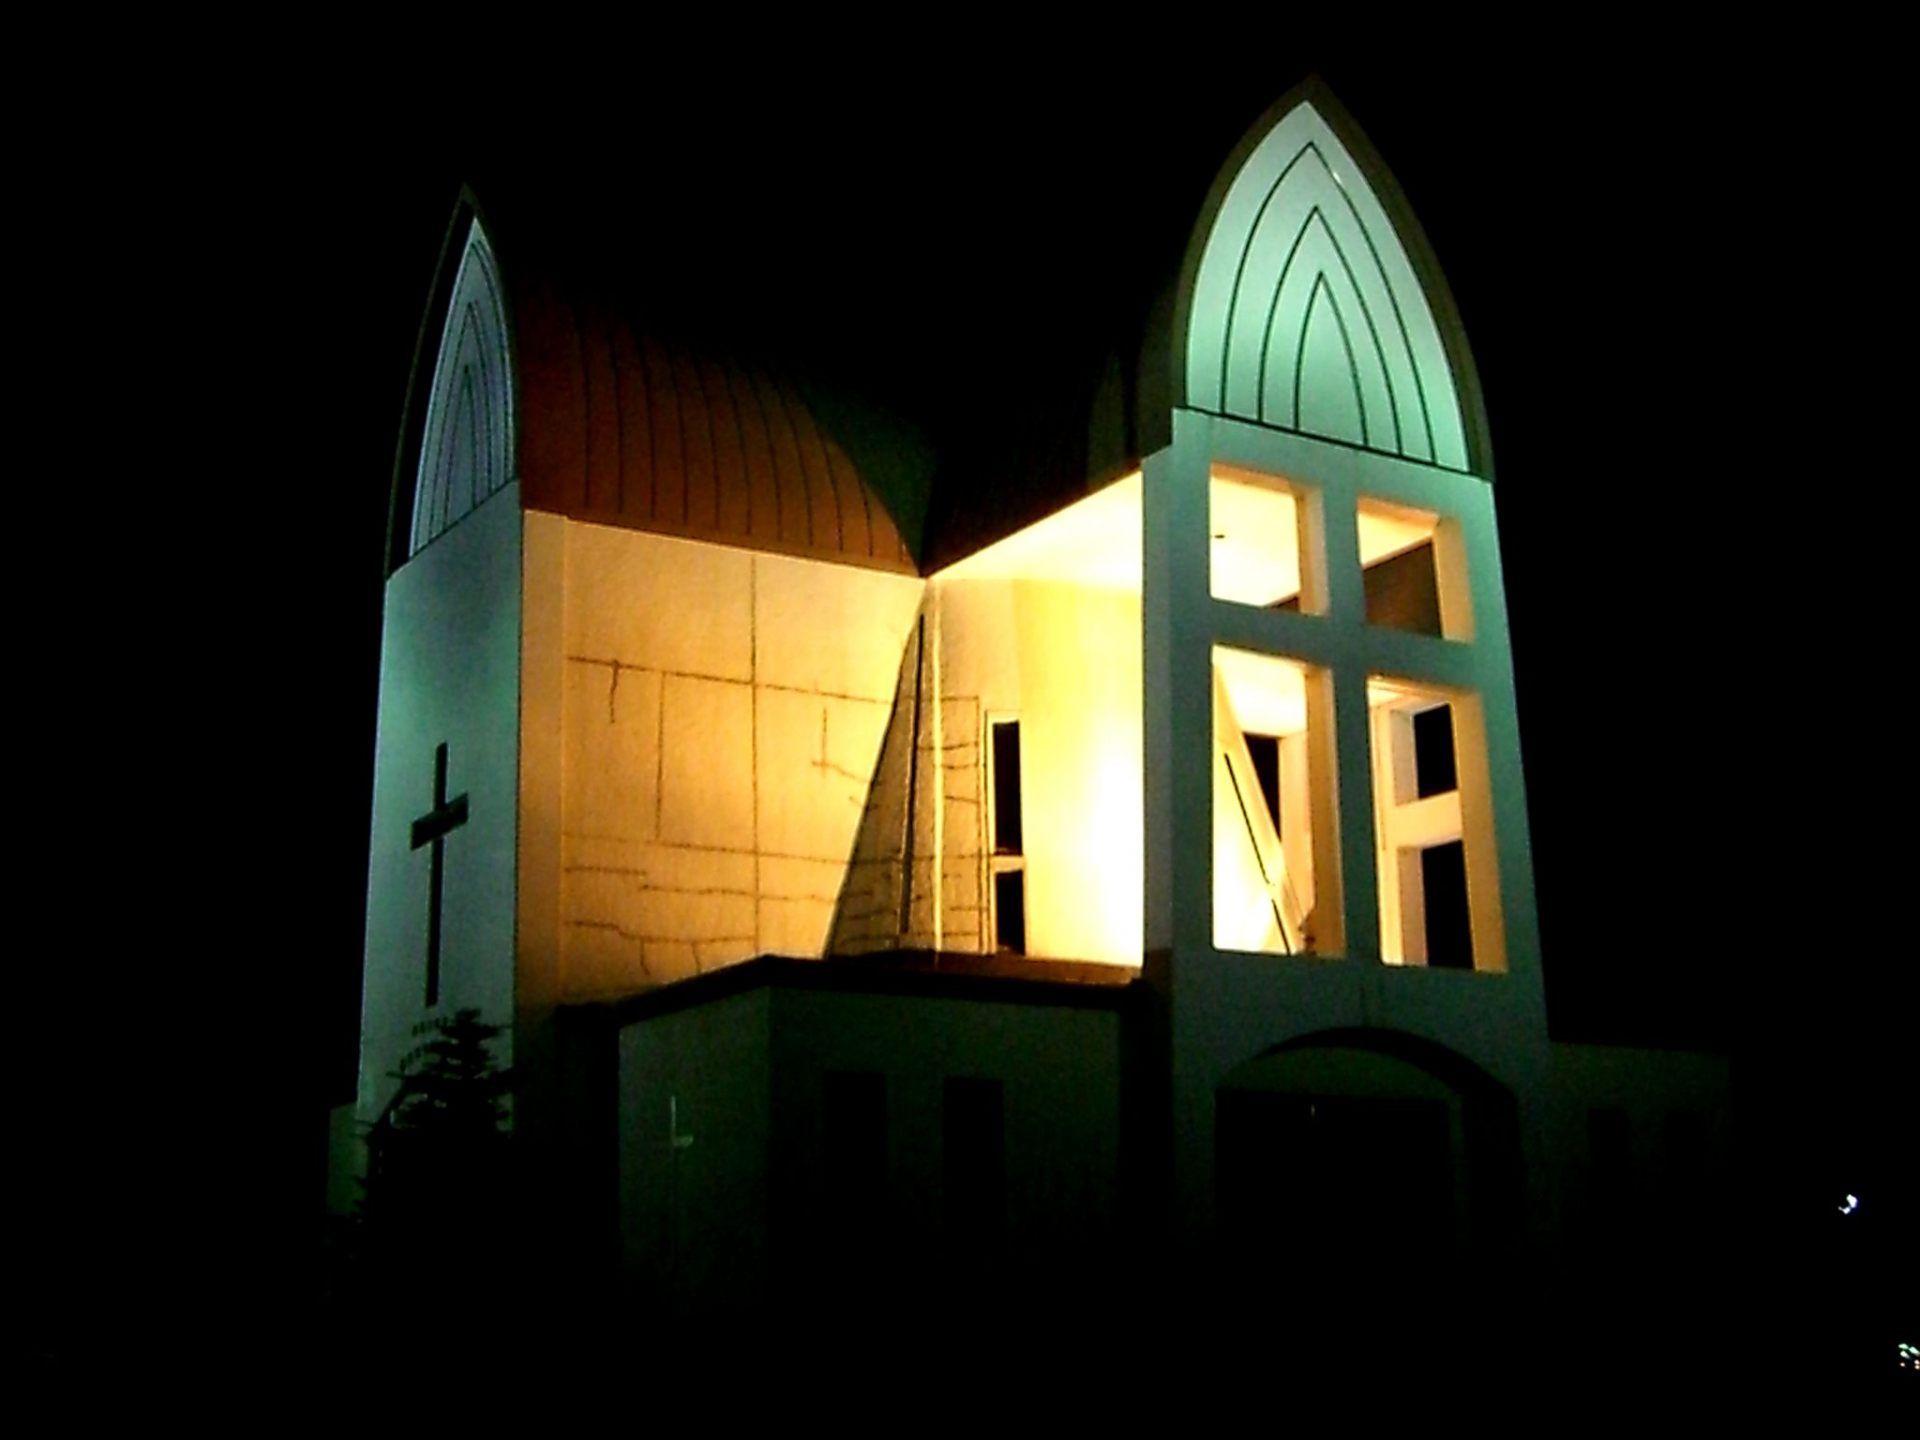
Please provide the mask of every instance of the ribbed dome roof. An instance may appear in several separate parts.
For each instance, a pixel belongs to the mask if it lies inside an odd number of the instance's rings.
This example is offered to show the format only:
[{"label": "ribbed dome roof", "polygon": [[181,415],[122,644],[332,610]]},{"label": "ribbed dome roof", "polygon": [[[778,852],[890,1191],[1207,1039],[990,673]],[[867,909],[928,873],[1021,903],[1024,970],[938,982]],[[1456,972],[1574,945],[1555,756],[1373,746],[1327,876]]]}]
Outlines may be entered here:
[{"label": "ribbed dome roof", "polygon": [[844,445],[792,381],[764,369],[647,335],[612,307],[563,299],[550,286],[538,285],[515,294],[522,425],[518,463],[524,505],[579,519],[912,572],[917,568],[894,517]]},{"label": "ribbed dome roof", "polygon": [[593,289],[567,283],[523,249],[497,249],[470,196],[464,196],[449,233],[419,349],[394,495],[392,564],[402,563],[513,479],[524,506],[587,521],[914,574],[932,476],[923,445],[910,430],[849,398],[716,348],[670,340]]}]

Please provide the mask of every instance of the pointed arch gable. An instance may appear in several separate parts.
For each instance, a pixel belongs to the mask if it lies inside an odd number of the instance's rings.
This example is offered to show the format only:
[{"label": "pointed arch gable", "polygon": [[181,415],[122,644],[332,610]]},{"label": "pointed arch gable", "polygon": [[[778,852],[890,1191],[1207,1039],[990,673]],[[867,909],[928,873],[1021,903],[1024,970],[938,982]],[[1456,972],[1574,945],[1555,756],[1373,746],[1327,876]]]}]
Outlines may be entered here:
[{"label": "pointed arch gable", "polygon": [[[1377,297],[1371,305],[1317,206],[1294,238],[1263,315],[1254,310],[1238,328],[1261,340],[1256,384],[1242,392],[1254,398],[1261,423],[1300,430],[1403,454],[1407,437],[1396,393],[1407,389],[1403,354],[1383,342],[1377,318],[1380,308]],[[1348,433],[1334,433],[1307,421],[1300,412],[1303,387],[1310,398],[1350,390],[1356,394],[1360,423]],[[1317,366],[1308,377],[1300,363],[1311,347],[1315,320],[1336,325],[1344,361],[1331,373]],[[1424,434],[1416,430],[1413,439],[1417,447]]]},{"label": "pointed arch gable", "polygon": [[415,554],[514,478],[515,389],[506,297],[492,243],[471,204],[464,199],[450,232],[458,249],[450,285],[435,292],[446,296],[417,439],[416,461],[402,488],[411,502],[405,513],[405,546],[397,547],[396,562]]},{"label": "pointed arch gable", "polygon": [[[1370,418],[1360,377],[1360,366],[1344,315],[1323,274],[1316,277],[1304,320],[1297,328],[1296,358],[1293,363],[1290,402],[1294,429],[1362,445],[1368,443]],[[1372,417],[1375,430],[1380,424],[1378,408]]]},{"label": "pointed arch gable", "polygon": [[1391,179],[1323,85],[1310,81],[1261,120],[1222,173],[1195,235],[1175,308],[1176,403],[1188,408],[1309,434],[1456,470],[1489,474],[1478,387],[1449,293]]}]

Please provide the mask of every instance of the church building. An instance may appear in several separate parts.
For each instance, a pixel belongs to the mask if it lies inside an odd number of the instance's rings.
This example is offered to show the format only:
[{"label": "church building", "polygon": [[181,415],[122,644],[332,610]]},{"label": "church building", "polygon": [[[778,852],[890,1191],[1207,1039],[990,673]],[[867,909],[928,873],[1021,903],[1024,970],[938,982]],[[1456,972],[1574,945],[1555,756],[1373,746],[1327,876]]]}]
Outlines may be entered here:
[{"label": "church building", "polygon": [[516,1137],[580,1271],[665,1307],[725,1314],[792,1305],[824,1284],[1011,1286],[1037,1297],[1110,1271],[1119,1252],[1201,1279],[1332,1268],[1384,1278],[1555,1255],[1601,1231],[1655,1162],[1725,1167],[1725,1063],[1708,1056],[1555,1044],[1548,1030],[1488,426],[1472,355],[1445,280],[1390,173],[1336,98],[1310,80],[1264,114],[1221,168],[1137,354],[1122,356],[1087,412],[1084,484],[1038,518],[1012,503],[943,538],[927,475],[889,415],[778,363],[654,328],[631,292],[553,266],[469,194],[454,215],[426,317],[395,482],[381,667],[357,1126],[380,1119],[419,1024],[469,1008],[509,1028]]}]

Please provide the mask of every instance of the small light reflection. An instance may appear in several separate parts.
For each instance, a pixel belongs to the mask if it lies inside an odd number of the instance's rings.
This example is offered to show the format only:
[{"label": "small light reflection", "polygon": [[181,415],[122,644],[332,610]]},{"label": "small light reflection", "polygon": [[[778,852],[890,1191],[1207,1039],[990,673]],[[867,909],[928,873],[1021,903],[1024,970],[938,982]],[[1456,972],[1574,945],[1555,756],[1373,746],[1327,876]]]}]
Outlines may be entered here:
[{"label": "small light reflection", "polygon": [[1859,1198],[1855,1195],[1850,1193],[1845,1196],[1845,1203],[1838,1207],[1841,1214],[1851,1214],[1859,1208]]}]

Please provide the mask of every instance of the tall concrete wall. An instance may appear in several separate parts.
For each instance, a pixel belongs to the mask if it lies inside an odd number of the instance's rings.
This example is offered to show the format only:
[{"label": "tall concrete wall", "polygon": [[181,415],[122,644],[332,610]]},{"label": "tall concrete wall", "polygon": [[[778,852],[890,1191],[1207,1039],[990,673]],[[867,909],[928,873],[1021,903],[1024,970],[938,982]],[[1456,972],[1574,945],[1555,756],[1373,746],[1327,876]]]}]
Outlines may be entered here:
[{"label": "tall concrete wall", "polygon": [[[1490,489],[1477,478],[1180,411],[1173,445],[1146,461],[1144,501],[1147,702],[1148,922],[1151,971],[1162,976],[1169,1012],[1175,1217],[1184,1243],[1198,1243],[1213,1227],[1215,1095],[1230,1071],[1281,1045],[1324,1030],[1404,1031],[1464,1058],[1515,1096],[1519,1144],[1528,1162],[1528,1213],[1539,1223],[1549,1202],[1542,1186],[1550,1104],[1545,1014],[1504,605]],[[1322,720],[1333,742],[1328,865],[1314,865],[1320,930],[1335,937],[1324,956],[1250,954],[1216,947],[1212,933],[1214,816],[1193,798],[1210,794],[1212,649],[1222,644],[1324,667],[1332,676],[1332,703]],[[1380,963],[1366,683],[1373,674],[1445,684],[1477,718],[1458,740],[1463,791],[1473,790],[1485,885],[1469,877],[1475,908],[1476,954],[1489,956],[1488,968],[1468,973]],[[1316,497],[1316,551],[1329,576],[1330,614],[1302,615],[1220,602],[1210,598],[1208,483],[1215,466],[1285,477]],[[1439,640],[1367,623],[1356,534],[1358,503],[1363,497],[1421,508],[1459,526],[1472,590],[1473,638]]]},{"label": "tall concrete wall", "polygon": [[[390,578],[386,593],[374,784],[358,1120],[374,1120],[393,1092],[392,1073],[414,1043],[417,1023],[471,1006],[492,1024],[513,1019],[515,867],[518,784],[521,512],[512,486],[491,497],[413,557]],[[446,798],[467,797],[468,819],[444,838],[440,998],[431,1010],[425,1005],[431,847],[412,848],[412,823],[434,807],[436,749],[447,745]],[[511,1058],[504,1043],[496,1051],[503,1064]]]},{"label": "tall concrete wall", "polygon": [[[523,860],[522,886],[544,897],[546,929],[523,934],[526,965],[545,974],[521,999],[531,1006],[622,994],[765,953],[822,954],[922,589],[918,579],[532,515],[545,534],[529,574],[529,616],[545,616],[537,642],[529,629],[529,670],[548,697],[528,748],[542,747],[541,784],[560,788],[559,814],[543,819],[549,841]],[[551,803],[529,792],[528,806]]]}]

